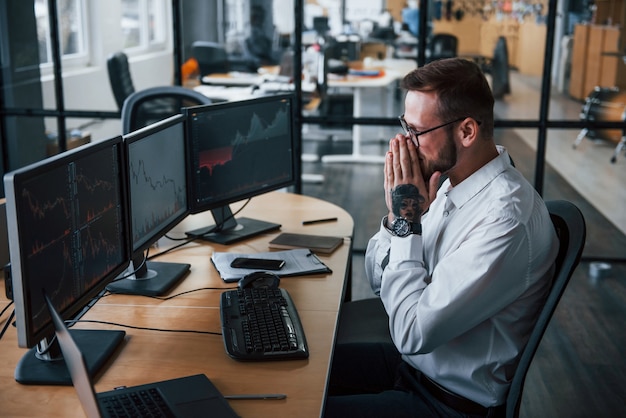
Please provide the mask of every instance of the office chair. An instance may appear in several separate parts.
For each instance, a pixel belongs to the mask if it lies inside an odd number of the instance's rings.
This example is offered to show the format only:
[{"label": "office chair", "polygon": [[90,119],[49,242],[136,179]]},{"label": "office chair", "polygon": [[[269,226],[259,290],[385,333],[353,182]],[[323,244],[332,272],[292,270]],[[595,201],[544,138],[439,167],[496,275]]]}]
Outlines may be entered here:
[{"label": "office chair", "polygon": [[[305,108],[310,114],[326,118],[326,121],[319,125],[323,128],[338,129],[350,129],[351,125],[344,122],[334,121],[331,118],[342,115],[351,117],[353,114],[353,94],[349,93],[338,93],[331,90],[328,85],[328,74],[333,71],[331,64],[336,53],[334,46],[327,46],[323,48],[320,64],[317,75],[316,86],[317,100],[312,100],[313,105]],[[333,134],[330,134],[326,137],[331,138]]]},{"label": "office chair", "polygon": [[119,109],[122,109],[125,99],[131,94],[135,92],[135,88],[133,82],[129,67],[127,55],[120,51],[110,55],[107,60],[107,67],[109,79],[113,94]]},{"label": "office chair", "polygon": [[255,58],[245,54],[239,55],[229,55],[223,45],[214,42],[204,41],[194,41],[192,44],[192,56],[197,60],[201,77],[205,75],[217,73],[228,73],[229,71],[256,72],[260,64]]},{"label": "office chair", "polygon": [[180,86],[158,86],[135,92],[128,97],[124,102],[122,109],[122,132],[125,134],[158,121],[179,113],[181,108],[199,105],[210,104],[214,102],[211,99],[196,91]]},{"label": "office chair", "polygon": [[496,43],[492,60],[491,59],[490,71],[492,78],[492,90],[494,98],[501,99],[506,94],[510,94],[511,92],[509,74],[509,65],[508,50],[505,36],[500,36]]},{"label": "office chair", "polygon": [[518,418],[524,384],[528,370],[547,327],[559,301],[575,269],[580,261],[585,242],[586,234],[585,220],[579,209],[571,202],[560,200],[555,201],[547,201],[546,204],[559,239],[560,245],[555,264],[556,268],[551,289],[532,331],[526,346],[522,352],[519,363],[513,377],[506,402],[506,418]]},{"label": "office chair", "polygon": [[456,36],[451,34],[440,33],[432,36],[430,43],[429,54],[426,62],[431,62],[438,59],[457,57],[458,39]]},{"label": "office chair", "polygon": [[[320,154],[324,154],[328,148],[333,148],[335,141],[344,136],[346,140],[353,139],[350,130],[353,125],[331,119],[334,117],[343,115],[352,117],[353,113],[353,93],[339,93],[330,91],[328,84],[329,61],[335,52],[334,48],[326,46],[322,52],[321,61],[318,66],[315,94],[308,98],[302,114],[323,117],[325,121],[318,125],[320,130],[311,130],[305,125],[302,137],[303,141],[310,140],[323,142],[315,154],[303,154],[303,160],[312,162],[318,160]],[[306,179],[307,182],[319,183],[323,182],[323,176],[315,175]]]},{"label": "office chair", "polygon": [[216,73],[227,73],[229,70],[228,55],[223,45],[214,42],[204,41],[196,41],[192,43],[192,55],[198,62],[200,72],[200,76]]},{"label": "office chair", "polygon": [[[529,367],[550,320],[570,278],[579,263],[585,242],[586,233],[584,217],[578,208],[570,202],[561,200],[556,201],[547,201],[546,204],[559,239],[559,249],[555,263],[555,272],[552,280],[551,289],[535,323],[526,346],[523,350],[516,370],[513,376],[511,385],[506,401],[506,418],[518,418],[523,388]],[[371,342],[391,342],[388,323],[388,317],[380,298],[369,298],[355,301],[344,302],[341,308],[336,343]]]}]

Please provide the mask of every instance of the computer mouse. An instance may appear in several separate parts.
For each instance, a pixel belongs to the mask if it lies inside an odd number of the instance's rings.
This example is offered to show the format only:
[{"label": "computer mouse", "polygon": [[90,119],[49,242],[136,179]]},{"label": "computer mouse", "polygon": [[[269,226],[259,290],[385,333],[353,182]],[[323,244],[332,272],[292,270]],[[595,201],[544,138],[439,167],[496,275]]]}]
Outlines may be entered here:
[{"label": "computer mouse", "polygon": [[279,276],[273,273],[265,271],[257,271],[249,274],[241,278],[238,283],[238,287],[242,289],[247,288],[279,288],[280,280]]}]

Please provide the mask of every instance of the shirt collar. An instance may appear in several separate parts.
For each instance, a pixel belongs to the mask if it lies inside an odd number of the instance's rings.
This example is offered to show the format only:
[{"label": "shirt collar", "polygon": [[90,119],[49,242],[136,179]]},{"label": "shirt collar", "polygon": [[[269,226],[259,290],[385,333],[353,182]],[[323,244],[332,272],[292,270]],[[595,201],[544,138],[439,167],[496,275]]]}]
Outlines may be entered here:
[{"label": "shirt collar", "polygon": [[[511,167],[511,163],[508,153],[504,147],[497,145],[496,147],[499,155],[454,187],[450,188],[446,193],[447,197],[451,200],[455,207],[459,208],[481,191],[492,181],[502,173]],[[445,182],[449,185],[449,180]]]}]

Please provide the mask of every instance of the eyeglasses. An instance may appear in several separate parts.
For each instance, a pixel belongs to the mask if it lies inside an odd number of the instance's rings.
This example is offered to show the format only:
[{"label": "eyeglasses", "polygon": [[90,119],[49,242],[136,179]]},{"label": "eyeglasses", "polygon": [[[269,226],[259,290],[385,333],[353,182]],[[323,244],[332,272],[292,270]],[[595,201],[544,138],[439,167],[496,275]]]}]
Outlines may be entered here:
[{"label": "eyeglasses", "polygon": [[[409,125],[404,118],[404,113],[398,117],[401,125],[406,134],[413,138],[417,147],[419,147],[419,141],[418,137],[425,134],[440,128],[444,127],[453,123],[461,121],[468,117],[461,117],[456,119],[426,130],[422,131],[418,131]],[[480,124],[480,122],[477,123]]]}]

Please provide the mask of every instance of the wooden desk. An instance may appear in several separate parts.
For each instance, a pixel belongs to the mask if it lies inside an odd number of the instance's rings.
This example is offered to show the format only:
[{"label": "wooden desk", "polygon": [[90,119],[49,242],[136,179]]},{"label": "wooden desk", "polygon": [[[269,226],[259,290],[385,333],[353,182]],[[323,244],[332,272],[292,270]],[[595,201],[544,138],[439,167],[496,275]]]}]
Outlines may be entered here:
[{"label": "wooden desk", "polygon": [[[280,285],[289,291],[297,307],[309,345],[310,357],[306,360],[244,363],[231,359],[225,352],[221,335],[127,329],[126,341],[114,358],[96,379],[96,391],[101,392],[122,385],[134,385],[199,373],[205,373],[223,394],[260,393],[274,392],[288,394],[285,400],[250,400],[230,401],[234,409],[243,417],[312,417],[321,415],[340,304],[342,300],[349,266],[353,220],[346,211],[332,204],[311,197],[279,192],[274,192],[253,198],[240,215],[281,223],[281,232],[302,232],[345,237],[345,244],[330,255],[319,257],[333,270],[333,274],[283,278]],[[279,233],[275,232],[228,246],[204,242],[193,242],[154,260],[157,261],[183,261],[191,264],[191,272],[169,294],[200,288],[217,288],[194,292],[165,301],[150,298],[126,295],[104,296],[83,318],[159,329],[194,330],[220,332],[219,300],[222,289],[235,286],[223,282],[209,261],[213,251],[254,252],[269,251],[268,242]],[[84,415],[73,387],[25,386],[15,382],[13,375],[17,362],[27,350],[18,348],[15,329],[11,326],[0,342],[0,415],[15,417],[78,417]],[[184,231],[213,222],[209,212],[188,217],[168,234],[173,237],[182,237]],[[324,218],[338,216],[338,222],[318,224],[304,227],[300,223],[306,219]],[[80,328],[121,329],[113,325],[86,323],[75,325]],[[163,239],[155,253],[172,245],[170,240]],[[7,304],[2,284],[0,308]],[[9,316],[6,312],[0,320],[1,327]],[[238,203],[232,205],[233,211],[241,207]]]}]

